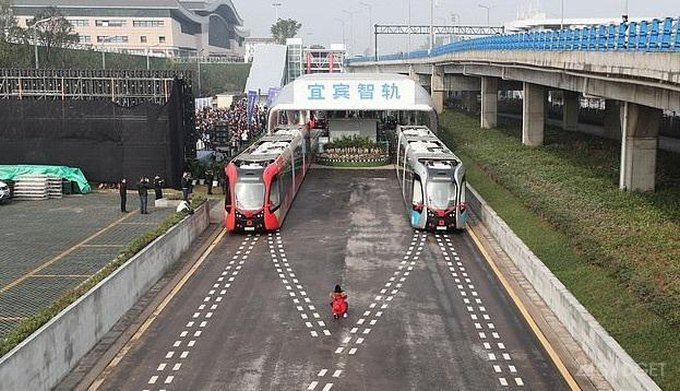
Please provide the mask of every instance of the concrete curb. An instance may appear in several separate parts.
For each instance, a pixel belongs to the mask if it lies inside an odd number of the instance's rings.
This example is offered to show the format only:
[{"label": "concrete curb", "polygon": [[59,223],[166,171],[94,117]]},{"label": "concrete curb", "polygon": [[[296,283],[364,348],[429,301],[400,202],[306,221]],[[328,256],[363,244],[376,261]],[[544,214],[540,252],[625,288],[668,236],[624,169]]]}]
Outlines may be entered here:
[{"label": "concrete curb", "polygon": [[69,306],[16,347],[0,360],[0,390],[50,390],[76,366],[78,362],[138,300],[147,290],[153,286],[190,246],[193,241],[209,226],[208,206],[204,204],[165,234],[155,240],[118,269]]},{"label": "concrete curb", "polygon": [[[541,261],[488,205],[474,189],[468,185],[467,200],[471,209],[530,283],[559,320],[614,389],[629,390],[661,390],[648,375],[622,348]],[[596,368],[581,368],[581,373],[586,375]]]}]

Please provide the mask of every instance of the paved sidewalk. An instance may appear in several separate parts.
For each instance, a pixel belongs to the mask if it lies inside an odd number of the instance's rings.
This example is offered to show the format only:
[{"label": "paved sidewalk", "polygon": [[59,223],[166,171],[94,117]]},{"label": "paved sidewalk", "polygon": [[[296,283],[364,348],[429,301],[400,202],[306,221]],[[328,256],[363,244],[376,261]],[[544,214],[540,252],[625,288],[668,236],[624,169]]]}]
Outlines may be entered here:
[{"label": "paved sidewalk", "polygon": [[[4,337],[23,320],[31,316],[69,290],[75,288],[113,259],[131,241],[154,228],[175,210],[171,208],[157,209],[150,206],[150,215],[140,215],[138,211],[138,200],[136,194],[128,194],[128,209],[132,213],[122,214],[119,210],[119,199],[116,192],[97,192],[82,196],[70,196],[59,200],[37,201],[16,201],[0,206],[0,303],[0,339]],[[153,195],[148,203],[153,206]]]}]

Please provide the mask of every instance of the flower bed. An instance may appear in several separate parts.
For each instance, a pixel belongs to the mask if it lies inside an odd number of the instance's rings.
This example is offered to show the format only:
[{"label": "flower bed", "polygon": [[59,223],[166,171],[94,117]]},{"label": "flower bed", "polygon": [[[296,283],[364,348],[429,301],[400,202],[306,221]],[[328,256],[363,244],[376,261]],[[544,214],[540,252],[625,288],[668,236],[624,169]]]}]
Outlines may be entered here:
[{"label": "flower bed", "polygon": [[318,163],[323,165],[334,166],[368,167],[381,166],[389,163],[389,156],[384,147],[372,141],[368,138],[354,136],[352,137],[345,137],[326,144],[324,148],[324,152],[319,155],[318,159]]}]

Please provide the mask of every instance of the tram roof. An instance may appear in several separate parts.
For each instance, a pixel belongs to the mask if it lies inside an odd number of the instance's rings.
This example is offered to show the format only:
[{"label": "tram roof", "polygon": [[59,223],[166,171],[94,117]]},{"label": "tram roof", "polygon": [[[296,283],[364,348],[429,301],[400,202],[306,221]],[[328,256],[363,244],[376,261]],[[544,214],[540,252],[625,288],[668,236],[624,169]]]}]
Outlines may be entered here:
[{"label": "tram roof", "polygon": [[427,91],[415,81],[404,75],[389,73],[321,73],[304,75],[283,87],[271,107],[271,112],[287,110],[336,110],[381,111],[393,110],[410,111],[422,111],[429,112],[436,124],[436,115],[431,97]]}]

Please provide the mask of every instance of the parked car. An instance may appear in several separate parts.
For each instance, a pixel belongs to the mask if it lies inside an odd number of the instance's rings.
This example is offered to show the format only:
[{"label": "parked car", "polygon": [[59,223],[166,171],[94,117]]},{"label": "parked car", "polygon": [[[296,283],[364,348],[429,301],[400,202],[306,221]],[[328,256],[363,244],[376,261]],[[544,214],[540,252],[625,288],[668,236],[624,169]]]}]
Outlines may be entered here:
[{"label": "parked car", "polygon": [[0,181],[0,203],[2,203],[6,202],[10,199],[11,195],[11,191],[8,185],[4,182]]}]

